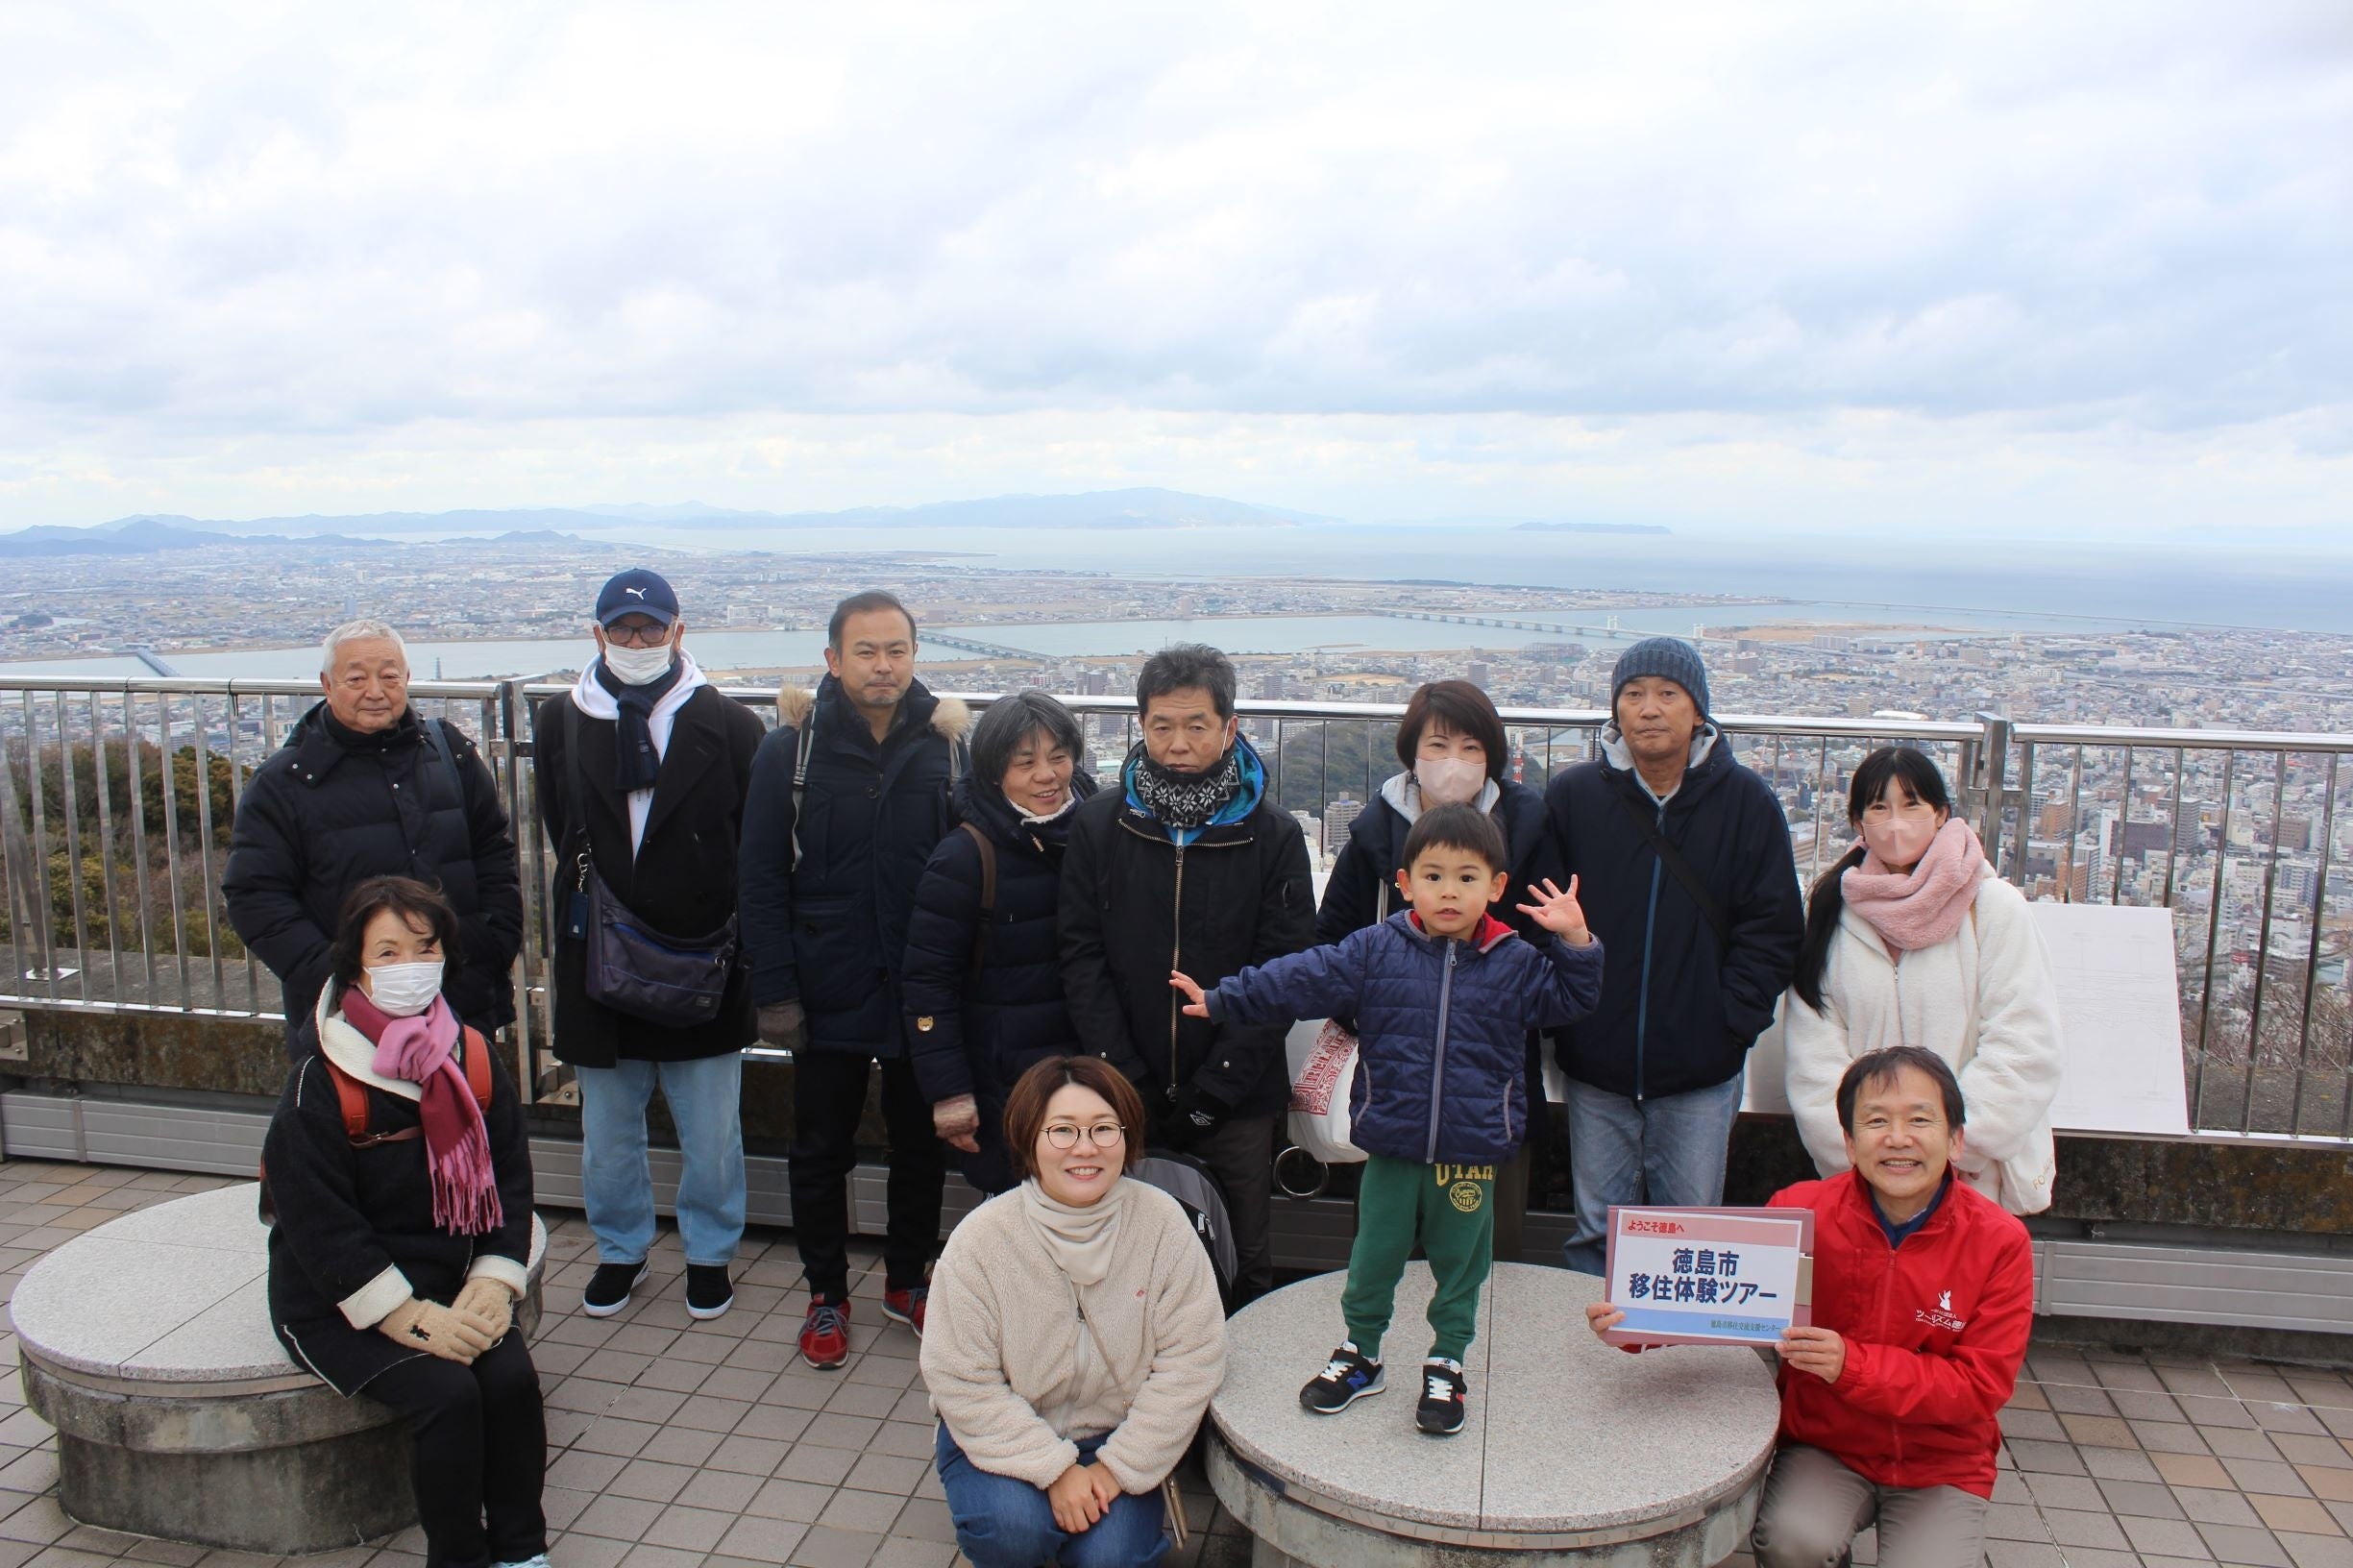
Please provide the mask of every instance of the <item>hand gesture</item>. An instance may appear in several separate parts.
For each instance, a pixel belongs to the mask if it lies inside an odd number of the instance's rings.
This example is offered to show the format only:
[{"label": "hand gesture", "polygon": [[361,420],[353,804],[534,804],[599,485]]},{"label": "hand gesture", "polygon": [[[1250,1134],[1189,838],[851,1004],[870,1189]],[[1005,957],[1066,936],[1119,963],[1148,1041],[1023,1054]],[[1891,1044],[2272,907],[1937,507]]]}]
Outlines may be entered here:
[{"label": "hand gesture", "polygon": [[1782,1360],[1795,1369],[1811,1373],[1828,1384],[1836,1384],[1843,1371],[1846,1351],[1843,1337],[1834,1331],[1814,1326],[1794,1326],[1784,1331],[1775,1348]]},{"label": "hand gesture", "polygon": [[1183,972],[1171,969],[1169,985],[1189,999],[1181,1011],[1186,1016],[1205,1018],[1209,1017],[1203,988]]},{"label": "hand gesture", "polygon": [[1573,946],[1585,946],[1592,941],[1581,908],[1576,897],[1580,879],[1573,875],[1565,892],[1549,879],[1528,890],[1533,901],[1517,906],[1519,911]]},{"label": "hand gesture", "polygon": [[1048,1486],[1047,1493],[1050,1509],[1057,1527],[1068,1535],[1082,1533],[1102,1517],[1107,1506],[1098,1498],[1087,1465],[1075,1462]]},{"label": "hand gesture", "polygon": [[967,1094],[933,1103],[932,1111],[936,1137],[963,1152],[978,1153],[976,1134],[981,1124],[975,1096]]}]

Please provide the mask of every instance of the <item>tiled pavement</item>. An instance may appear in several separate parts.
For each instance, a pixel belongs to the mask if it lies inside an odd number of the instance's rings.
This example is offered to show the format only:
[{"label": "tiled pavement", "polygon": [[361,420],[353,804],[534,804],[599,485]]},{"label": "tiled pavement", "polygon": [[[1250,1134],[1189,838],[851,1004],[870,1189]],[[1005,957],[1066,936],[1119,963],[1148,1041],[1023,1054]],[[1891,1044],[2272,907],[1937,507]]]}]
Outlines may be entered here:
[{"label": "tiled pavement", "polygon": [[[870,1253],[853,1289],[854,1360],[838,1373],[814,1374],[794,1360],[803,1297],[789,1235],[756,1230],[747,1241],[733,1311],[712,1323],[694,1323],[683,1311],[675,1236],[666,1231],[655,1252],[656,1277],[625,1314],[600,1322],[576,1311],[591,1245],[578,1216],[552,1215],[547,1318],[532,1350],[547,1392],[551,1448],[547,1499],[557,1568],[745,1562],[821,1568],[944,1568],[959,1561],[929,1459],[931,1433],[909,1331],[881,1323],[879,1263]],[[2353,1568],[2353,1380],[2334,1370],[2038,1347],[2003,1422],[2008,1440],[1993,1515],[1992,1568],[2228,1563],[2281,1568]],[[0,1568],[135,1562],[251,1566],[279,1560],[189,1548],[77,1526],[58,1509],[54,1434],[27,1410],[12,1376],[0,1388]],[[0,1286],[10,1286],[41,1252],[124,1212],[220,1184],[215,1179],[26,1161],[0,1161]],[[1189,1510],[1197,1534],[1177,1568],[1241,1568],[1249,1543],[1196,1482]],[[413,1531],[378,1546],[291,1560],[303,1564],[418,1564],[422,1546]]]}]

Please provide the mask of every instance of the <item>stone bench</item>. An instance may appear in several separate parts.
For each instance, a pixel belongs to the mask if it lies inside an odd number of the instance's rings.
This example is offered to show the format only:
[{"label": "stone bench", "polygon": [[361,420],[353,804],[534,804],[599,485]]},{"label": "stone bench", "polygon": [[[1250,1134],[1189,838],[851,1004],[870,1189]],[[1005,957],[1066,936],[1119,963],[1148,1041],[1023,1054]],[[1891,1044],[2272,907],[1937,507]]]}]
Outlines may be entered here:
[{"label": "stone bench", "polygon": [[1341,1337],[1341,1273],[1322,1275],[1262,1297],[1232,1320],[1227,1379],[1211,1408],[1208,1470],[1216,1497],[1256,1537],[1253,1568],[1407,1568],[1410,1565],[1563,1564],[1703,1568],[1745,1547],[1777,1427],[1778,1398],[1762,1358],[1748,1347],[1683,1347],[1633,1356],[1599,1344],[1584,1324],[1583,1306],[1602,1297],[1599,1279],[1526,1264],[1497,1264],[1482,1299],[1480,1330],[1466,1364],[1470,1405],[1464,1430],[1450,1438],[1424,1436],[1412,1425],[1432,1278],[1425,1263],[1409,1265],[1385,1345],[1388,1389],[1332,1417],[1306,1413],[1296,1396]]},{"label": "stone bench", "polygon": [[[257,1219],[257,1185],[245,1182],[130,1213],[49,1252],[23,1276],[10,1303],[27,1404],[58,1431],[61,1507],[73,1519],[117,1531],[276,1555],[348,1547],[415,1523],[406,1437],[394,1412],[365,1396],[347,1399],[291,1361],[271,1330],[266,1304],[266,1230]],[[514,1314],[527,1335],[538,1322],[547,1233],[534,1217],[528,1291]]]}]

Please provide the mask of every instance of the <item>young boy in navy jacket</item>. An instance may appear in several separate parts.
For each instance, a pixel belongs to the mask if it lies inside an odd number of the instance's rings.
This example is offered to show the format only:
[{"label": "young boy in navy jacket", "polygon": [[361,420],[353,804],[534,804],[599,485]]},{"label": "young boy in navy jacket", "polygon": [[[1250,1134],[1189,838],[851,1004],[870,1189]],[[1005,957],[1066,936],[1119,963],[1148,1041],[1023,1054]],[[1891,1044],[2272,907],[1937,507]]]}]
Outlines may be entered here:
[{"label": "young boy in navy jacket", "polygon": [[[1981,1560],[2002,1434],[1997,1417],[2014,1391],[2031,1334],[2034,1280],[2030,1237],[2020,1220],[1954,1177],[1950,1156],[1964,1144],[1965,1101],[1950,1067],[1931,1050],[1899,1045],[1858,1057],[1844,1073],[1835,1098],[1852,1167],[1830,1179],[1799,1183],[1773,1195],[1773,1207],[1812,1209],[1816,1216],[1811,1326],[1789,1328],[1778,1345],[1782,1408],[1777,1446],[1753,1527],[1752,1548],[1760,1568],[1792,1568],[1839,1560],[1862,1529],[1875,1525],[1881,1568],[1928,1568]],[[1613,1304],[1588,1306],[1588,1322],[1601,1335],[1624,1318]]]},{"label": "young boy in navy jacket", "polygon": [[1434,1335],[1415,1420],[1423,1432],[1443,1436],[1459,1431],[1464,1417],[1463,1358],[1471,1341],[1492,1245],[1494,1168],[1516,1155],[1527,1131],[1523,1057],[1528,1031],[1570,1023],[1591,1013],[1598,996],[1604,958],[1574,894],[1546,881],[1518,908],[1552,935],[1538,946],[1485,913],[1506,892],[1507,850],[1492,819],[1469,805],[1447,805],[1423,812],[1408,837],[1399,882],[1409,908],[1340,941],[1239,971],[1208,992],[1180,971],[1170,977],[1191,1016],[1253,1025],[1324,1016],[1354,1017],[1360,1029],[1360,1060],[1351,1094],[1352,1139],[1367,1155],[1342,1310],[1347,1338],[1300,1395],[1307,1410],[1331,1414],[1385,1386],[1381,1352],[1396,1286],[1418,1236],[1436,1284],[1427,1314]]}]

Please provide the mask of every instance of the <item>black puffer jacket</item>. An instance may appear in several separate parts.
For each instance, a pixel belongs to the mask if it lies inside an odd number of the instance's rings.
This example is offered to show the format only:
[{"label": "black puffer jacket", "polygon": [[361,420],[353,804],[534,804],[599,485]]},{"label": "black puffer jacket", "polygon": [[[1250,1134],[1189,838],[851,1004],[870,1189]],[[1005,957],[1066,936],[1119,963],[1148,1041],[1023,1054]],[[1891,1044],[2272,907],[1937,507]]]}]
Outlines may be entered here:
[{"label": "black puffer jacket", "polygon": [[[779,694],[783,725],[766,737],[753,760],[742,837],[740,890],[743,936],[755,1007],[798,998],[806,1013],[809,1047],[896,1059],[904,1053],[899,974],[916,891],[933,850],[949,827],[949,788],[964,768],[962,738],[969,712],[960,700],[939,698],[913,681],[891,731],[880,744],[829,674],[813,694],[789,686]],[[794,771],[804,729],[814,739],[797,822],[800,863],[795,870]]]},{"label": "black puffer jacket", "polygon": [[[952,831],[940,841],[918,889],[903,968],[903,994],[912,1064],[924,1097],[935,1104],[969,1093],[979,1101],[981,1155],[964,1158],[967,1177],[989,1191],[1013,1185],[1003,1150],[1001,1119],[1013,1083],[1035,1062],[1082,1049],[1068,1013],[1062,978],[1057,926],[1061,868],[1071,818],[1037,827],[1023,822],[998,787],[980,785],[969,774],[959,780],[954,804],[963,825],[988,835],[996,868],[993,902],[974,969],[975,939],[982,931],[983,852],[968,830]],[[1084,798],[1096,785],[1084,772],[1073,777],[1072,790]]]},{"label": "black puffer jacket", "polygon": [[[1402,774],[1391,778],[1351,825],[1348,840],[1328,877],[1316,925],[1316,940],[1329,944],[1384,919],[1379,895],[1384,884],[1391,890],[1386,913],[1394,914],[1406,906],[1395,891],[1395,873],[1403,868],[1404,846],[1413,825],[1393,801],[1402,792]],[[1509,861],[1507,894],[1488,912],[1529,941],[1540,943],[1546,934],[1517,909],[1534,884],[1549,877],[1566,887],[1546,820],[1543,796],[1524,784],[1503,780],[1489,815],[1504,833]]]},{"label": "black puffer jacket", "polygon": [[[1060,925],[1066,992],[1084,1048],[1106,1058],[1138,1084],[1156,1118],[1167,1114],[1171,1091],[1189,1087],[1237,1116],[1269,1116],[1285,1110],[1289,1090],[1284,1026],[1217,1025],[1181,1015],[1182,998],[1168,987],[1169,970],[1179,968],[1207,988],[1245,968],[1310,946],[1313,931],[1312,890],[1304,836],[1296,821],[1259,798],[1237,821],[1205,828],[1181,850],[1159,822],[1116,786],[1104,789],[1076,811],[1064,866]],[[1264,772],[1252,753],[1248,765],[1262,780]]]},{"label": "black puffer jacket", "polygon": [[[1674,1094],[1720,1085],[1739,1071],[1789,983],[1802,933],[1803,914],[1787,821],[1769,785],[1734,759],[1728,739],[1719,734],[1661,809],[1631,770],[1611,729],[1605,732],[1605,755],[1559,773],[1547,792],[1548,812],[1567,870],[1581,876],[1580,902],[1607,953],[1601,1002],[1591,1017],[1561,1034],[1560,1066],[1570,1078],[1635,1099]],[[1727,921],[1728,942],[1722,943],[1680,880],[1655,856],[1627,804],[1656,822],[1717,903]]]},{"label": "black puffer jacket", "polygon": [[456,1013],[487,1033],[514,1019],[510,970],[521,945],[522,905],[516,846],[495,781],[471,740],[453,725],[442,725],[458,776],[454,779],[412,707],[387,731],[362,735],[336,723],[322,700],[296,723],[285,744],[257,770],[240,797],[222,886],[228,916],[238,935],[282,983],[290,1053],[329,974],[328,947],[345,897],[355,884],[375,875],[404,874],[437,886],[461,917],[459,950],[446,956],[444,993]]},{"label": "black puffer jacket", "polygon": [[748,973],[739,959],[716,1017],[700,1024],[672,1029],[619,1014],[589,998],[586,990],[585,943],[569,939],[563,912],[577,884],[574,846],[582,817],[572,796],[573,770],[565,746],[575,723],[580,738],[579,781],[588,798],[584,824],[595,866],[610,893],[639,919],[676,938],[695,939],[721,928],[737,910],[739,833],[751,761],[766,733],[757,715],[709,685],[698,687],[674,715],[647,814],[643,841],[631,852],[628,798],[616,784],[615,721],[580,716],[571,693],[543,700],[534,719],[534,772],[541,818],[556,849],[552,893],[554,1051],[561,1062],[604,1068],[620,1060],[682,1061],[724,1054],[752,1043],[754,1030]]}]

